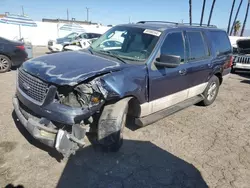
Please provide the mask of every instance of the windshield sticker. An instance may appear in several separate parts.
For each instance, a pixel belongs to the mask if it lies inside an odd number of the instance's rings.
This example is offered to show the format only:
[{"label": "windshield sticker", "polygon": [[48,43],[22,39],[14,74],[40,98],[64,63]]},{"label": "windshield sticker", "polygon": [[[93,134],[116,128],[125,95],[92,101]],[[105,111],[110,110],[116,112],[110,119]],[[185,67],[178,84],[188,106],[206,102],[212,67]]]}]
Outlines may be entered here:
[{"label": "windshield sticker", "polygon": [[143,33],[152,35],[160,37],[159,36],[162,34],[160,33],[162,32],[148,29],[145,29]]}]

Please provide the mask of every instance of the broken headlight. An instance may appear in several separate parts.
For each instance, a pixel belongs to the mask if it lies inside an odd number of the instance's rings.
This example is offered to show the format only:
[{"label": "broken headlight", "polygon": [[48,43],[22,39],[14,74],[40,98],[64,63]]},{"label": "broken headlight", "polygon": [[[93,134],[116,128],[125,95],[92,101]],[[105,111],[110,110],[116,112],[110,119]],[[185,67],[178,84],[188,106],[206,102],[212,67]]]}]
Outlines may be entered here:
[{"label": "broken headlight", "polygon": [[70,89],[68,88],[63,87],[59,89],[58,90],[58,97],[61,104],[62,102],[62,104],[74,107],[81,107],[86,106],[90,107],[98,104],[103,101],[103,96],[99,91],[94,89],[91,84],[80,84],[75,87],[70,87]]}]

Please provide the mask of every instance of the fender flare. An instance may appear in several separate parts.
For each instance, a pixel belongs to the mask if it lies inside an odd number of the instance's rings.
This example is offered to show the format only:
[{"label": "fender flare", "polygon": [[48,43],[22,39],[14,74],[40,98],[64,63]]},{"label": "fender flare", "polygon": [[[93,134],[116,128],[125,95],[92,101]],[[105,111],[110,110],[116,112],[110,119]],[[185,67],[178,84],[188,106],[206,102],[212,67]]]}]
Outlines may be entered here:
[{"label": "fender flare", "polygon": [[123,129],[122,124],[123,117],[124,113],[127,113],[129,104],[129,101],[133,98],[131,97],[127,97],[125,98],[124,98],[115,103],[106,105],[103,110],[98,122],[97,133],[97,138],[99,142],[104,139],[104,138],[113,134],[121,133],[119,132]]}]

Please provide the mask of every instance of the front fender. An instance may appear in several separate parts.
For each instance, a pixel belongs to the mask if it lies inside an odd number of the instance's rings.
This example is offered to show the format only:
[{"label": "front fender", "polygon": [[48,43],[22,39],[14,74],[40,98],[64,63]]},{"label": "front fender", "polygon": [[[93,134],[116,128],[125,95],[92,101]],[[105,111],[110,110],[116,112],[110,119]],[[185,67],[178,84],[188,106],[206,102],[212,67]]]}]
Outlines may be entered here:
[{"label": "front fender", "polygon": [[143,103],[147,101],[147,92],[148,88],[147,79],[148,81],[147,69],[145,65],[135,65],[117,72],[113,72],[97,78],[96,82],[98,82],[98,86],[101,91],[105,92],[105,98],[107,101],[112,100],[118,100],[125,97],[130,96],[137,98],[140,103]]}]

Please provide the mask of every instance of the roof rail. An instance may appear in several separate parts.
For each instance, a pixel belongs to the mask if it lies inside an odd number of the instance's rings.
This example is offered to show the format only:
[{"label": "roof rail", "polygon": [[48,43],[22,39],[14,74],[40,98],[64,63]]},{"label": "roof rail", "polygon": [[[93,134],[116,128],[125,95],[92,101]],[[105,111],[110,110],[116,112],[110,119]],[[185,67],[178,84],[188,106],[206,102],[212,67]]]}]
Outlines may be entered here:
[{"label": "roof rail", "polygon": [[160,21],[140,21],[136,23],[138,24],[153,23],[157,23],[168,24],[172,24],[177,26],[178,25],[186,25],[198,27],[206,27],[217,28],[217,26],[213,25],[202,24],[202,25],[198,23],[191,23],[193,24],[187,23],[180,23],[176,22]]}]

